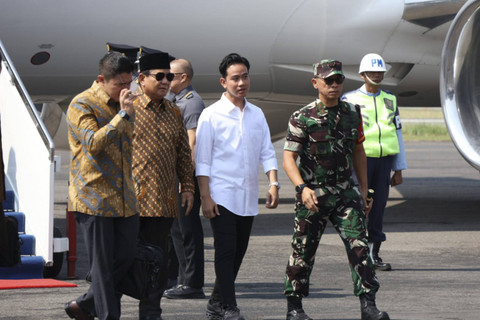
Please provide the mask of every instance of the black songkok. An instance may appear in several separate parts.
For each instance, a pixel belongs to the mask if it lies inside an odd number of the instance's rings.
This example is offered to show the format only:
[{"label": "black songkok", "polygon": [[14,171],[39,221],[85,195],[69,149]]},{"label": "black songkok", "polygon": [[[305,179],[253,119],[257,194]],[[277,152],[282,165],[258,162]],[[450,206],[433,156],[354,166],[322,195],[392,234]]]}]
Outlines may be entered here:
[{"label": "black songkok", "polygon": [[141,72],[154,69],[170,69],[170,63],[169,54],[165,52],[157,52],[159,53],[155,53],[144,55],[142,56],[139,61],[140,71]]}]

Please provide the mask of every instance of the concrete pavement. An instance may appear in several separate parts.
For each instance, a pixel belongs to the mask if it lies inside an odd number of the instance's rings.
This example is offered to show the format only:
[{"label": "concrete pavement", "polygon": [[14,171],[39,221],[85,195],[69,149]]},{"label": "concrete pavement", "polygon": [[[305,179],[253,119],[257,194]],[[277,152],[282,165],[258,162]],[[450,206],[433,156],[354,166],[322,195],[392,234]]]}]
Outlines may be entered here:
[{"label": "concrete pavement", "polygon": [[[389,272],[377,272],[382,287],[377,295],[377,307],[389,312],[391,319],[423,320],[428,319],[457,319],[468,320],[479,319],[480,305],[480,196],[480,174],[464,161],[450,142],[406,142],[406,149],[409,168],[404,174],[404,184],[392,189],[384,224],[387,240],[382,247],[382,258],[392,264],[393,270]],[[286,301],[282,294],[282,285],[286,262],[290,254],[290,242],[293,225],[293,187],[281,168],[279,177],[282,185],[280,192],[282,200],[278,208],[270,211],[260,204],[260,215],[256,217],[248,251],[237,279],[236,285],[238,306],[248,320],[270,320],[285,319]],[[320,244],[311,280],[310,296],[304,299],[304,308],[313,319],[348,320],[360,318],[358,299],[351,294],[353,289],[344,248],[333,228],[329,226]],[[21,289],[0,291],[0,319],[68,319],[63,310],[64,303],[84,293],[88,287],[84,280],[66,280],[66,262],[57,279],[78,283],[78,288]],[[204,313],[207,300],[174,300],[162,299],[163,315],[164,320],[205,319]],[[66,179],[68,172],[68,153],[62,159],[63,172],[57,173],[56,216],[56,223],[64,233],[66,193]],[[213,242],[209,222],[202,218],[204,226],[206,263],[205,267],[206,295],[211,292],[214,280],[213,261]],[[122,319],[138,319],[138,302],[125,296],[122,301]],[[81,278],[85,276],[87,265],[83,240],[78,233],[78,250],[77,275]],[[282,143],[278,141],[275,145],[281,167]],[[267,184],[265,177],[262,173],[260,182],[265,186],[259,197],[264,197]]]}]

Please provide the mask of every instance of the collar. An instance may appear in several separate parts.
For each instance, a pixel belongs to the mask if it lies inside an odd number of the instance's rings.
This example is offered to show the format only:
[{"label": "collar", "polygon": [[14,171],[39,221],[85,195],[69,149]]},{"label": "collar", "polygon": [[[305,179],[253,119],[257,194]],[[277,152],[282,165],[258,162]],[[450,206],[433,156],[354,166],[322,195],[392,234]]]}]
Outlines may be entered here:
[{"label": "collar", "polygon": [[119,108],[119,102],[114,101],[107,93],[99,83],[95,80],[92,85],[91,87],[94,91],[98,97],[99,101],[113,108]]},{"label": "collar", "polygon": [[363,94],[373,97],[375,97],[381,94],[382,89],[378,88],[380,89],[375,93],[371,93],[366,90],[366,86],[364,83],[358,90],[362,92]]},{"label": "collar", "polygon": [[[230,113],[235,110],[238,109],[240,112],[240,108],[235,105],[226,97],[226,93],[224,92],[222,95],[220,100],[228,106],[226,109],[227,112]],[[249,109],[249,103],[245,97],[244,99],[245,105],[243,111],[245,111],[248,107]]]},{"label": "collar", "polygon": [[158,103],[154,103],[149,96],[148,96],[144,93],[135,100],[135,104],[145,109],[150,108],[161,109],[165,109],[165,98],[163,99]]},{"label": "collar", "polygon": [[330,107],[326,107],[323,103],[318,97],[315,101],[315,105],[319,114],[323,116],[327,114],[329,109],[332,110],[332,108],[340,107],[337,109],[340,110],[341,108],[342,112],[345,108],[344,103],[343,104],[341,100],[339,97],[337,105]]}]

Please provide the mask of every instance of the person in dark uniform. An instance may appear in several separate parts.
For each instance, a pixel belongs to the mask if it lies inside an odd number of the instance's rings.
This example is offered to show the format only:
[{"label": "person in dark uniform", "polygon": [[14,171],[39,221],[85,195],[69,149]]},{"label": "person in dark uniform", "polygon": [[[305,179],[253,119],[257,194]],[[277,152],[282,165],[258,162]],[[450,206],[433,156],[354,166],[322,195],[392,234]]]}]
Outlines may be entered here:
[{"label": "person in dark uniform", "polygon": [[[333,60],[324,60],[314,65],[313,87],[318,90],[318,98],[308,105],[293,113],[289,121],[284,151],[283,166],[297,193],[295,208],[295,226],[291,244],[293,251],[288,261],[284,281],[285,288],[284,293],[287,299],[287,320],[312,320],[302,308],[302,298],[309,295],[309,280],[314,264],[316,251],[328,220],[332,223],[344,243],[354,286],[354,294],[360,298],[362,320],[389,320],[388,314],[377,309],[375,303],[375,295],[379,286],[372,261],[369,256],[366,217],[370,208],[366,201],[367,191],[367,176],[366,157],[363,145],[364,137],[360,110],[358,106],[340,100],[344,78],[341,62]],[[355,185],[352,175],[353,168],[357,175],[360,191]]]},{"label": "person in dark uniform", "polygon": [[[195,185],[194,202],[191,212],[187,215],[184,207],[179,206],[179,217],[175,219],[171,228],[171,235],[178,263],[178,273],[177,286],[164,292],[164,296],[170,299],[185,299],[206,298],[203,291],[204,281],[204,247],[203,230],[200,218],[200,207],[201,203],[197,180],[195,176]],[[170,85],[170,91],[166,98],[172,101],[180,108],[187,132],[193,163],[196,141],[196,130],[199,117],[205,106],[203,101],[191,84],[194,72],[191,63],[184,59],[178,59],[170,62],[170,70],[175,76]]]}]

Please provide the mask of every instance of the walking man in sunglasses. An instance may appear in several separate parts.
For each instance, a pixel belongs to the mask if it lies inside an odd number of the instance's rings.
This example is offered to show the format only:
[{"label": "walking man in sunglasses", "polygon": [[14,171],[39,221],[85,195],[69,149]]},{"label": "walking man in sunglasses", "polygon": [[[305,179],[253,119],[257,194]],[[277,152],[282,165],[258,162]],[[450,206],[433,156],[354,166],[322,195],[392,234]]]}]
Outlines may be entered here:
[{"label": "walking man in sunglasses", "polygon": [[[358,106],[340,100],[344,78],[341,62],[333,60],[323,60],[314,65],[313,87],[318,90],[318,99],[294,113],[289,120],[283,158],[283,167],[294,186],[297,193],[296,199],[294,232],[292,240],[293,252],[288,261],[284,282],[288,306],[287,320],[312,320],[302,308],[302,298],[309,295],[309,280],[313,267],[317,248],[328,221],[332,223],[345,245],[354,287],[354,294],[361,299],[361,320],[389,320],[388,314],[377,309],[375,305],[375,295],[379,287],[367,245],[366,215],[370,209],[366,200],[367,193],[366,158],[363,143],[364,139],[361,115]],[[358,190],[352,178],[353,168],[357,174],[360,190]],[[296,162],[300,156],[298,168]]]},{"label": "walking man in sunglasses", "polygon": [[[138,193],[137,208],[140,215],[140,238],[146,242],[158,246],[166,253],[171,226],[174,220],[178,215],[178,202],[177,176],[181,186],[181,205],[185,208],[185,214],[188,215],[193,205],[194,182],[193,177],[193,166],[187,133],[185,129],[181,112],[175,104],[164,98],[175,75],[170,72],[170,58],[167,53],[161,52],[146,55],[140,58],[139,62],[140,70],[138,81],[143,94],[135,100],[135,114],[133,140],[133,163],[132,170],[136,189]],[[139,306],[139,319],[144,320],[161,320],[161,314],[160,301],[166,286],[167,273],[164,268],[159,291],[140,301]]]}]

